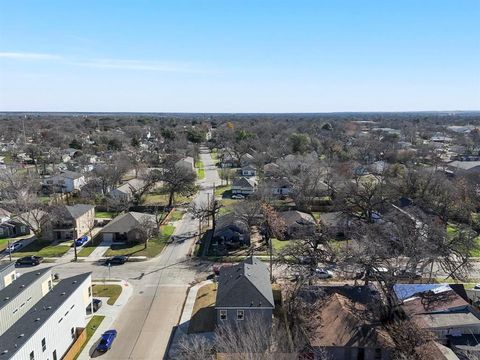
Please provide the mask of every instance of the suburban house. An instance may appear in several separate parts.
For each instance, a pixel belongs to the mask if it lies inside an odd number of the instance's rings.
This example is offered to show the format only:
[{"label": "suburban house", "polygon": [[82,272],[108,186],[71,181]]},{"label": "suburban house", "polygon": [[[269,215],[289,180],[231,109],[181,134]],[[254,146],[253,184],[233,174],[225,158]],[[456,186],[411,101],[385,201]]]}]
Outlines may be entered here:
[{"label": "suburban house", "polygon": [[0,223],[7,221],[11,218],[11,213],[8,211],[2,208],[0,208]]},{"label": "suburban house", "polygon": [[250,229],[248,225],[244,220],[239,218],[232,214],[226,214],[218,219],[213,237],[213,245],[218,245],[218,250],[233,248],[237,248],[246,245],[250,245]]},{"label": "suburban house", "polygon": [[394,346],[394,342],[389,334],[383,327],[367,304],[354,300],[343,294],[334,292],[323,299],[318,309],[319,313],[314,315],[319,318],[319,323],[309,340],[309,354],[311,359],[317,360],[316,354],[322,349],[328,353],[329,359],[336,360],[389,360]]},{"label": "suburban house", "polygon": [[277,195],[281,196],[290,194],[293,190],[293,186],[291,182],[288,178],[284,177],[280,178],[266,178],[264,182],[264,186],[267,190],[267,191],[273,195]]},{"label": "suburban house", "polygon": [[240,177],[235,179],[234,180],[232,184],[232,194],[250,195],[251,194],[256,191],[257,183],[254,179],[250,178],[242,177]]},{"label": "suburban house", "polygon": [[[57,285],[48,287],[44,290],[33,292],[23,302],[29,306],[22,306],[16,301],[8,302],[17,305],[18,313],[23,312],[23,316],[18,317],[0,336],[0,356],[1,360],[20,359],[38,359],[42,360],[53,359],[71,359],[76,353],[78,346],[73,346],[83,333],[88,321],[86,308],[92,301],[91,273],[84,273],[60,281]],[[19,288],[15,284],[27,275],[27,273],[10,285]],[[11,316],[2,316],[1,319],[7,318],[11,320]],[[28,291],[22,289],[22,293]]]},{"label": "suburban house", "polygon": [[184,168],[193,172],[195,172],[195,162],[193,157],[186,157],[177,161],[175,164],[178,167]]},{"label": "suburban house", "polygon": [[480,334],[480,313],[472,306],[448,284],[396,284],[394,287],[395,294],[405,314],[416,323],[421,328],[429,330],[437,336],[438,341],[445,343],[455,342],[460,343],[464,342],[480,344],[478,341],[474,341]]},{"label": "suburban house", "polygon": [[255,160],[253,156],[251,154],[247,153],[240,157],[240,163],[242,167],[244,166],[251,165],[254,161]]},{"label": "suburban house", "polygon": [[0,290],[1,290],[12,283],[16,278],[17,276],[14,262],[9,262],[11,263],[1,264],[0,267]]},{"label": "suburban house", "polygon": [[101,232],[104,241],[119,242],[144,242],[149,239],[145,239],[145,233],[143,229],[147,226],[156,226],[156,215],[136,212],[127,212],[116,217],[103,228]]},{"label": "suburban house", "polygon": [[233,168],[238,167],[239,163],[234,157],[228,154],[224,154],[220,156],[220,167],[223,168]]},{"label": "suburban house", "polygon": [[280,175],[281,173],[281,169],[279,165],[275,163],[269,163],[263,166],[263,172],[265,177],[276,177]]},{"label": "suburban house", "polygon": [[220,270],[220,274],[218,280],[218,287],[215,306],[217,322],[217,326],[226,325],[228,324],[233,325],[246,322],[251,322],[255,324],[261,323],[268,327],[271,326],[272,320],[273,310],[275,306],[268,267],[258,259],[252,256],[247,259],[243,262],[233,266],[223,266]]},{"label": "suburban house", "polygon": [[109,196],[114,199],[119,201],[126,202],[130,201],[134,198],[134,194],[141,190],[145,185],[145,181],[135,178],[126,182],[120,186],[114,189],[109,192]]},{"label": "suburban house", "polygon": [[284,237],[287,238],[294,239],[303,236],[313,234],[316,228],[317,224],[313,216],[307,213],[302,212],[295,210],[290,211],[278,212],[278,217],[282,220],[285,226],[285,233]]},{"label": "suburban house", "polygon": [[27,312],[44,296],[45,296],[52,287],[52,282],[51,267],[25,273],[12,281],[13,277],[9,279],[10,282],[0,292],[0,298],[2,301],[0,304],[0,340],[2,334],[6,332],[9,328]]},{"label": "suburban house", "polygon": [[256,167],[252,165],[247,165],[243,167],[242,167],[240,172],[242,177],[243,176],[248,177],[252,177],[256,176],[257,172]]},{"label": "suburban house", "polygon": [[87,234],[94,226],[95,214],[95,208],[93,205],[81,204],[71,205],[73,206],[65,205],[61,206],[55,210],[56,214],[52,227],[54,240],[73,240],[78,238],[83,235]]},{"label": "suburban house", "polygon": [[71,193],[75,191],[80,191],[82,187],[86,184],[85,176],[83,174],[66,170],[59,174],[43,179],[43,187],[45,191],[52,193]]},{"label": "suburban house", "polygon": [[456,160],[447,164],[447,168],[448,168],[453,171],[461,173],[475,174],[479,174],[480,172],[480,161],[462,161]]},{"label": "suburban house", "polygon": [[16,237],[30,234],[30,228],[21,222],[17,220],[13,219],[11,219],[0,223],[0,238],[12,238]]}]

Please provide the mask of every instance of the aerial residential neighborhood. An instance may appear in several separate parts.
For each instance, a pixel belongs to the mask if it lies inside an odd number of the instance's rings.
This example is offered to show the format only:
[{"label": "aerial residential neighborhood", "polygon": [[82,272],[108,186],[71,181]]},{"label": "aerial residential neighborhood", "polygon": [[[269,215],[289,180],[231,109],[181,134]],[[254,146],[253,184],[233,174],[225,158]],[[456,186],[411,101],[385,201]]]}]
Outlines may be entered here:
[{"label": "aerial residential neighborhood", "polygon": [[480,360],[480,0],[81,0],[0,0],[0,360]]}]

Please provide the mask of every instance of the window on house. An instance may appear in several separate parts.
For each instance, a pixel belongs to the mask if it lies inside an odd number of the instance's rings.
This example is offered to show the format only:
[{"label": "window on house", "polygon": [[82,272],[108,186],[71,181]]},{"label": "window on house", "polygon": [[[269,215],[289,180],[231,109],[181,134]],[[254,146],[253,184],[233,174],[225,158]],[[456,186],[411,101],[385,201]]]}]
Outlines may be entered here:
[{"label": "window on house", "polygon": [[35,360],[34,352],[33,350],[30,354],[30,360]]},{"label": "window on house", "polygon": [[57,360],[57,354],[55,349],[52,354],[53,360]]},{"label": "window on house", "polygon": [[72,339],[75,339],[75,330],[73,326],[71,329],[71,335]]},{"label": "window on house", "polygon": [[237,320],[244,320],[244,310],[237,310]]},{"label": "window on house", "polygon": [[48,289],[51,290],[52,288],[52,282],[50,279],[48,282]]},{"label": "window on house", "polygon": [[374,359],[377,360],[381,360],[382,358],[382,350],[380,348],[376,348],[375,351]]},{"label": "window on house", "polygon": [[92,290],[90,286],[88,289],[88,296],[90,297],[92,294]]},{"label": "window on house", "polygon": [[60,323],[63,319],[63,317],[59,319],[58,323]]},{"label": "window on house", "polygon": [[46,348],[46,340],[44,337],[41,342],[42,346],[42,351],[45,352]]},{"label": "window on house", "polygon": [[226,320],[227,318],[227,311],[225,310],[220,310],[220,320]]}]

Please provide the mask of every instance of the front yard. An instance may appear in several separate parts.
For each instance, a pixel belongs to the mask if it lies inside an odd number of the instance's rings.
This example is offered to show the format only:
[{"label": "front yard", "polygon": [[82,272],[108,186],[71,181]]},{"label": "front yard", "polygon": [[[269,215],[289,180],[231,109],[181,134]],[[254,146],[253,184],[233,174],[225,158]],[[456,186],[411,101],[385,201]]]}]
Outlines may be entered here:
[{"label": "front yard", "polygon": [[98,315],[94,315],[90,320],[87,325],[85,330],[86,332],[86,339],[84,343],[77,353],[77,354],[74,359],[75,360],[77,359],[82,352],[85,347],[98,328],[102,322],[104,320],[105,316]]},{"label": "front yard", "polygon": [[101,284],[93,284],[92,286],[93,292],[93,296],[96,297],[108,297],[107,304],[110,305],[114,305],[116,301],[121,294],[122,290],[122,286],[121,285]]},{"label": "front yard", "polygon": [[204,163],[202,161],[198,161],[194,163],[197,170],[197,176],[199,180],[201,180],[205,178],[205,174]]},{"label": "front yard", "polygon": [[158,255],[163,249],[167,243],[174,231],[175,227],[171,225],[163,225],[160,229],[160,234],[153,238],[148,241],[146,250],[144,244],[130,244],[112,245],[111,248],[106,251],[104,255],[108,257],[111,256],[123,255],[130,256],[139,256],[154,257]]},{"label": "front yard", "polygon": [[[144,205],[157,205],[164,206],[168,205],[169,196],[166,192],[161,189],[158,189],[144,196],[142,200]],[[191,196],[184,196],[179,194],[175,194],[173,203],[176,204],[189,203],[193,199],[193,195]]]},{"label": "front yard", "polygon": [[199,289],[197,293],[188,330],[188,334],[194,333],[209,332],[214,331],[215,323],[215,305],[217,289],[216,284],[206,284]]},{"label": "front yard", "polygon": [[45,242],[36,240],[12,254],[13,257],[36,256],[47,257],[60,257],[64,255],[71,247],[71,242],[66,242],[55,245]]}]

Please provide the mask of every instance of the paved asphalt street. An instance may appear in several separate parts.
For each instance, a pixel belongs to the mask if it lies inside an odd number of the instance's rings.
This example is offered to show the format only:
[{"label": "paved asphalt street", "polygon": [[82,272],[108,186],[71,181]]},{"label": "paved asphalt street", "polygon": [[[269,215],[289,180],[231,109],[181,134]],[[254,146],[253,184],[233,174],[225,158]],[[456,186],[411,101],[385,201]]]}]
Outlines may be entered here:
[{"label": "paved asphalt street", "polygon": [[[194,245],[196,238],[190,237],[185,240],[178,240],[168,245],[158,257],[144,262],[127,263],[121,266],[111,267],[111,278],[127,280],[133,287],[133,294],[112,326],[118,331],[118,336],[111,350],[99,357],[103,359],[124,360],[162,359],[166,350],[173,329],[178,323],[189,286],[197,280],[204,280],[211,265],[197,260],[192,260],[187,256]],[[53,272],[59,274],[61,278],[67,277],[83,272],[92,271],[92,279],[99,279],[108,278],[108,268],[99,264],[90,262],[82,262],[74,263],[62,258],[54,264],[41,264],[40,267],[53,266]],[[214,184],[221,184],[212,159],[207,149],[203,148],[200,155],[205,167],[205,179],[198,181],[200,190],[193,201],[197,203],[207,203],[207,193],[212,193]],[[192,218],[188,212],[176,225],[174,235],[178,236],[196,232],[198,228],[198,221]],[[18,272],[30,271],[28,267]]]}]

